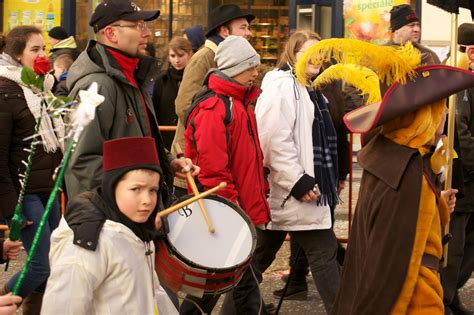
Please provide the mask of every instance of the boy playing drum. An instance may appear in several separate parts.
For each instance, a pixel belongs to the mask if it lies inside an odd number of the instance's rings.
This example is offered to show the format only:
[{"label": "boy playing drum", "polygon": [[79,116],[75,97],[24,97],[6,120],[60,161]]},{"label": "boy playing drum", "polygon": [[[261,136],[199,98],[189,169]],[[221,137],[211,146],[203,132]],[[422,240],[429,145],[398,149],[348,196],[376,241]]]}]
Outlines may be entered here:
[{"label": "boy playing drum", "polygon": [[116,138],[103,143],[103,171],[102,188],[83,193],[70,200],[61,223],[52,235],[50,256],[51,270],[42,306],[42,314],[159,314],[174,314],[178,312],[160,285],[154,267],[154,245],[152,241],[156,229],[162,225],[158,216],[154,223],[159,201],[158,198],[162,180],[162,172],[153,138],[147,137]]}]

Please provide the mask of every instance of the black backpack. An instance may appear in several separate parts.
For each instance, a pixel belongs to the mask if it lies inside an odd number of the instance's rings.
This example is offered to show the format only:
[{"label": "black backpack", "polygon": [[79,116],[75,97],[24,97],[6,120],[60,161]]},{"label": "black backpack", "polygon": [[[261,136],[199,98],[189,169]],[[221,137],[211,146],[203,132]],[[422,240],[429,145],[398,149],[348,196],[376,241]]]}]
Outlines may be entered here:
[{"label": "black backpack", "polygon": [[199,104],[207,99],[216,95],[223,101],[225,108],[226,112],[224,120],[224,125],[227,126],[231,123],[233,118],[232,113],[233,102],[231,101],[230,97],[220,94],[216,94],[213,90],[209,88],[208,83],[210,74],[215,72],[215,69],[211,69],[207,74],[204,80],[203,85],[193,98],[191,107],[185,112],[184,120],[185,122],[185,128],[187,128],[189,124],[189,117],[191,114]]}]

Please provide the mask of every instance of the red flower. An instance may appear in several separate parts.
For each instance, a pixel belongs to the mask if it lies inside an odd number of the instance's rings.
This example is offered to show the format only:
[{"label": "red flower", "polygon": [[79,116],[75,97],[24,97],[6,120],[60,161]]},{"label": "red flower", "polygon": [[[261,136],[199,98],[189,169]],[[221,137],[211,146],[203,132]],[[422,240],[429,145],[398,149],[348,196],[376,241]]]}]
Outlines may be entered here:
[{"label": "red flower", "polygon": [[51,69],[51,65],[49,59],[45,57],[39,57],[35,59],[34,63],[34,67],[33,69],[36,74],[41,75],[46,75]]}]

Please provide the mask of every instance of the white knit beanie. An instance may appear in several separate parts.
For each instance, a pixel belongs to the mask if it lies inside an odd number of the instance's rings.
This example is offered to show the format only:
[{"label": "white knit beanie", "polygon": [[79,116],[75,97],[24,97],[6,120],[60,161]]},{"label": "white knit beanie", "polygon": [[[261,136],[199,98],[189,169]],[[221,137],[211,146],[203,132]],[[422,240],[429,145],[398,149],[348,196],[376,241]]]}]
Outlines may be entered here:
[{"label": "white knit beanie", "polygon": [[219,70],[231,78],[247,70],[260,64],[260,56],[246,39],[240,36],[231,35],[219,44],[215,54],[215,61]]}]

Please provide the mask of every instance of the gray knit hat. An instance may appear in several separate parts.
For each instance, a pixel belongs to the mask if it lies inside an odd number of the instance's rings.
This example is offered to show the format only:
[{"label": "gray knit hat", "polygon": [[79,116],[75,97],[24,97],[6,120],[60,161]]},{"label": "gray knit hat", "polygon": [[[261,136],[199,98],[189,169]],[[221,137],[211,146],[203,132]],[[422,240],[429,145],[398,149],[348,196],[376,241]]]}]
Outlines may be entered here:
[{"label": "gray knit hat", "polygon": [[215,54],[215,60],[218,69],[229,77],[233,77],[243,72],[248,69],[256,66],[260,64],[260,56],[246,39],[240,36],[231,35],[219,44]]}]

